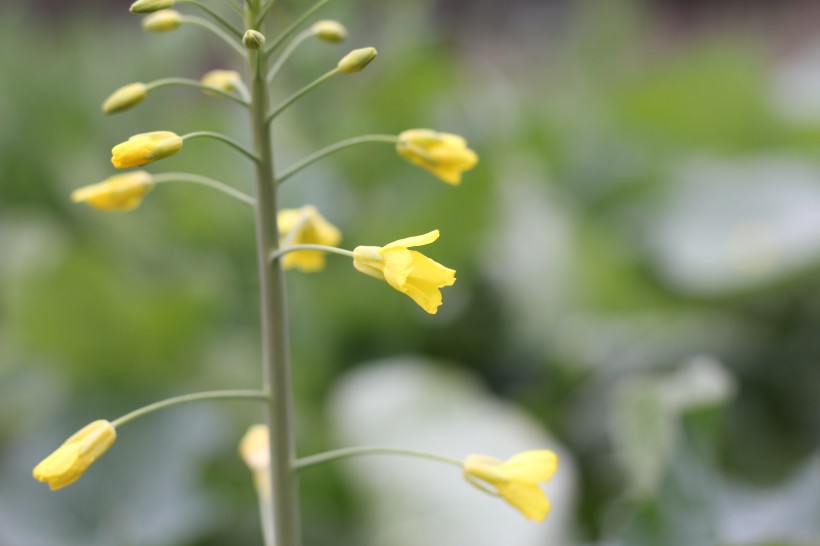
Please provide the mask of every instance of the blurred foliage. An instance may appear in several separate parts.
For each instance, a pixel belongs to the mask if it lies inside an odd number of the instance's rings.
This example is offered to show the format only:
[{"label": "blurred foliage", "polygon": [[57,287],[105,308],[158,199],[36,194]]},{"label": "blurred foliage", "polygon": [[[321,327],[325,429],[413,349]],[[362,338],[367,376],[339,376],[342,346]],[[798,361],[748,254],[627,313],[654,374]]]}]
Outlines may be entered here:
[{"label": "blurred foliage", "polygon": [[[460,13],[432,1],[335,3],[321,14],[348,23],[352,37],[343,47],[305,44],[275,86],[280,97],[334,65],[348,47],[377,46],[380,57],[364,74],[331,81],[281,117],[275,131],[281,168],[325,144],[357,134],[429,127],[465,134],[482,161],[456,190],[399,160],[388,146],[352,149],[299,173],[283,190],[286,207],[312,202],[345,233],[344,245],[379,244],[439,227],[443,234],[429,254],[458,271],[458,284],[444,291],[445,304],[436,318],[427,316],[389,288],[353,271],[345,260],[332,258],[323,274],[288,277],[301,453],[335,447],[339,436],[329,422],[327,401],[341,375],[367,360],[417,352],[479,376],[493,394],[525,409],[566,446],[578,464],[577,542],[632,545],[809,545],[820,541],[820,514],[817,479],[820,295],[820,197],[820,117],[783,115],[783,106],[798,107],[781,89],[783,60],[774,58],[765,25],[752,31],[723,26],[668,42],[653,10],[631,2],[516,3],[493,28],[484,11]],[[99,467],[64,493],[53,496],[28,477],[31,466],[69,433],[94,418],[113,417],[164,396],[202,389],[255,387],[259,379],[253,223],[244,208],[198,187],[162,186],[131,214],[105,214],[68,203],[70,189],[110,176],[107,149],[131,134],[153,130],[219,130],[244,138],[247,123],[239,107],[184,89],[160,89],[135,111],[104,118],[98,107],[109,92],[125,83],[176,75],[196,78],[211,68],[240,68],[235,58],[197,28],[162,35],[142,35],[125,2],[120,10],[72,9],[55,18],[33,7],[1,5],[0,14],[0,271],[0,543],[11,546],[118,544],[167,545],[259,544],[260,539],[250,478],[235,456],[235,445],[247,425],[263,418],[257,408],[241,402],[173,410],[131,425]],[[307,544],[356,544],[363,515],[354,501],[361,492],[340,473],[328,468],[305,474],[302,487]],[[203,140],[150,169],[200,172],[251,191],[250,170],[241,157]],[[737,389],[703,407],[670,408],[670,387],[697,355],[707,355]],[[282,26],[306,5],[292,0],[277,8],[274,26]],[[716,384],[684,383],[690,401]],[[730,280],[714,290],[713,275]]]}]

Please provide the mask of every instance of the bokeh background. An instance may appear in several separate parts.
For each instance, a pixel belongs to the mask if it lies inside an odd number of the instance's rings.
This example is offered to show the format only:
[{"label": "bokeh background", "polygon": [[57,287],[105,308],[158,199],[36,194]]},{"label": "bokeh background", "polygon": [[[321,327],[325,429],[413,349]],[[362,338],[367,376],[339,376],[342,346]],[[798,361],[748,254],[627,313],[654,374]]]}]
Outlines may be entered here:
[{"label": "bokeh background", "polygon": [[[820,5],[811,1],[336,0],[319,15],[344,21],[352,36],[341,47],[317,42],[303,46],[275,84],[279,98],[329,69],[348,48],[374,45],[381,55],[363,74],[334,79],[292,108],[275,127],[279,166],[347,136],[428,127],[464,134],[482,159],[457,190],[400,160],[388,146],[361,147],[340,153],[289,180],[283,196],[286,207],[314,203],[344,232],[346,246],[382,243],[439,228],[443,235],[427,254],[458,271],[458,284],[444,290],[445,304],[435,318],[335,256],[322,274],[288,276],[300,454],[363,442],[425,448],[458,458],[477,451],[505,457],[523,449],[549,447],[562,453],[562,468],[549,489],[555,512],[541,527],[468,486],[453,471],[417,460],[366,459],[310,471],[302,477],[304,529],[308,546],[458,544],[478,546],[623,545],[817,546],[820,535]],[[0,546],[200,546],[261,544],[253,488],[235,447],[244,430],[263,416],[253,402],[213,402],[170,409],[124,427],[115,446],[76,484],[56,494],[30,478],[31,467],[76,429],[96,418],[111,418],[163,397],[206,389],[255,387],[260,383],[253,223],[245,207],[199,187],[163,185],[131,214],[107,214],[68,202],[70,190],[111,176],[108,149],[132,134],[154,130],[219,130],[247,140],[247,122],[241,107],[186,89],[162,89],[135,110],[107,118],[98,111],[101,101],[121,84],[242,66],[221,44],[194,26],[163,35],[143,35],[126,1],[10,2],[0,4]],[[251,172],[241,155],[201,139],[149,170],[199,172],[252,191]],[[272,28],[282,28],[310,3],[286,0],[273,11]]]}]

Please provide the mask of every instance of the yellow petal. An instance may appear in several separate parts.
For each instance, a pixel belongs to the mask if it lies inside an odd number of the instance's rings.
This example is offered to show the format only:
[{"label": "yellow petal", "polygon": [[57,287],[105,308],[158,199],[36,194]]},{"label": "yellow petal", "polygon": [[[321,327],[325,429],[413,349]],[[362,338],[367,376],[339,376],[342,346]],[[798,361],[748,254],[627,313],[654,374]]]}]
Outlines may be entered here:
[{"label": "yellow petal", "polygon": [[537,485],[516,483],[502,483],[497,485],[498,493],[511,505],[519,510],[528,518],[539,522],[544,520],[550,511],[551,506],[549,501],[542,490]]},{"label": "yellow petal", "polygon": [[383,247],[386,249],[399,247],[403,247],[407,248],[412,247],[422,246],[430,244],[438,239],[440,234],[439,230],[434,230],[422,235],[409,237],[392,242]]},{"label": "yellow petal", "polygon": [[557,469],[558,463],[558,457],[553,451],[547,450],[537,450],[533,451],[529,451],[518,454],[511,458],[502,465],[502,470],[509,480],[524,483],[530,483],[534,484],[551,479]]}]

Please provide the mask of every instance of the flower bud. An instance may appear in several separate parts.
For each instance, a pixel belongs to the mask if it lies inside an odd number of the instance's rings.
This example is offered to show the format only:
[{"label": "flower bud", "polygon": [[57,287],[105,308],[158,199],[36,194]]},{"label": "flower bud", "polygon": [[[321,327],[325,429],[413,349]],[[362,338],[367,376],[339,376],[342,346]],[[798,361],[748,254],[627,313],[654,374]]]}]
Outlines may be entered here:
[{"label": "flower bud", "polygon": [[134,135],[125,142],[119,144],[112,149],[112,163],[116,168],[121,169],[144,165],[175,154],[182,148],[183,142],[181,137],[171,131],[157,131]]},{"label": "flower bud", "polygon": [[144,31],[159,32],[166,32],[174,30],[180,27],[182,22],[182,15],[177,11],[170,9],[164,9],[151,14],[143,18],[141,25]]},{"label": "flower bud", "polygon": [[377,55],[377,50],[372,47],[353,50],[340,60],[337,66],[339,72],[346,74],[350,74],[358,72],[364,69]]},{"label": "flower bud", "polygon": [[132,83],[118,89],[105,100],[102,106],[102,111],[107,114],[117,113],[128,109],[143,101],[146,95],[147,91],[146,85],[142,83]]},{"label": "flower bud", "polygon": [[265,36],[261,33],[255,30],[247,30],[242,39],[243,44],[246,49],[253,50],[258,50],[264,47],[266,41]]},{"label": "flower bud", "polygon": [[347,30],[345,26],[338,22],[333,20],[320,20],[312,25],[311,29],[318,38],[330,42],[340,42],[346,39],[347,35]]},{"label": "flower bud", "polygon": [[[237,90],[241,81],[241,77],[239,73],[235,71],[218,69],[207,72],[200,81],[203,85],[227,92],[233,92]],[[205,92],[213,95],[215,94],[207,91]]]},{"label": "flower bud", "polygon": [[130,6],[129,11],[132,13],[150,13],[170,8],[174,6],[174,0],[137,0]]},{"label": "flower bud", "polygon": [[33,469],[34,478],[49,485],[52,490],[58,490],[76,481],[114,442],[116,438],[116,431],[112,424],[105,420],[97,420],[84,427],[69,438],[58,448]]}]

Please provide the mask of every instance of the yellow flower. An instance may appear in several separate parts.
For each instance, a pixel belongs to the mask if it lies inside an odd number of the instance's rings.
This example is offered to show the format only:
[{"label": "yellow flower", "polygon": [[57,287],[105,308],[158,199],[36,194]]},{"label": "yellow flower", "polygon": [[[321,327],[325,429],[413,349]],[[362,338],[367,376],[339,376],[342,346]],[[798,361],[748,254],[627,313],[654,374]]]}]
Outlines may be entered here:
[{"label": "yellow flower", "polygon": [[52,490],[58,490],[76,481],[92,463],[96,461],[114,442],[116,438],[116,431],[112,424],[105,420],[97,420],[86,426],[66,440],[62,445],[33,469],[33,477],[39,481],[48,483]]},{"label": "yellow flower", "polygon": [[139,206],[143,198],[153,187],[154,183],[151,175],[144,171],[136,171],[125,174],[112,176],[102,182],[77,189],[71,195],[72,201],[76,203],[85,202],[97,209],[109,211],[126,211],[131,210]]},{"label": "yellow flower", "polygon": [[452,185],[460,185],[462,172],[473,168],[478,163],[478,157],[476,153],[467,147],[465,139],[457,135],[426,129],[413,129],[402,132],[399,136],[396,147],[398,154],[412,163],[428,170],[442,180]]},{"label": "yellow flower", "polygon": [[141,166],[175,154],[181,149],[183,142],[181,137],[171,131],[158,131],[138,134],[129,138],[128,141],[119,144],[112,149],[112,164],[119,169]]},{"label": "yellow flower", "polygon": [[147,92],[147,86],[143,83],[137,82],[119,88],[106,99],[102,106],[103,112],[107,114],[116,113],[130,108],[141,102],[145,99]]},{"label": "yellow flower", "polygon": [[[281,238],[280,246],[285,247],[300,244],[318,244],[328,246],[337,246],[342,238],[339,230],[322,216],[314,206],[307,205],[299,209],[281,209],[276,217]],[[325,253],[320,251],[302,250],[286,254],[281,258],[284,269],[296,268],[303,272],[313,272],[323,269],[325,265]]]},{"label": "yellow flower", "polygon": [[230,70],[222,70],[218,69],[207,72],[202,78],[201,82],[203,85],[227,92],[233,92],[237,90],[239,85],[241,82],[241,77],[238,72]]},{"label": "yellow flower", "polygon": [[260,496],[264,498],[271,498],[269,477],[270,467],[269,434],[267,425],[258,424],[250,427],[241,440],[239,446],[239,453],[243,460],[252,472],[255,485]]},{"label": "yellow flower", "polygon": [[395,241],[383,247],[369,246],[359,246],[354,249],[354,267],[361,272],[387,282],[395,289],[409,296],[428,313],[435,314],[442,301],[439,288],[453,285],[455,281],[455,271],[444,266],[416,251],[407,248],[430,244],[439,237],[439,231],[435,230],[426,234]]},{"label": "yellow flower", "polygon": [[469,482],[478,479],[495,487],[499,495],[528,518],[539,522],[544,520],[549,512],[551,504],[538,484],[549,480],[557,470],[558,456],[550,450],[535,450],[517,454],[505,462],[485,455],[471,455],[466,458],[464,464],[464,475]]}]

